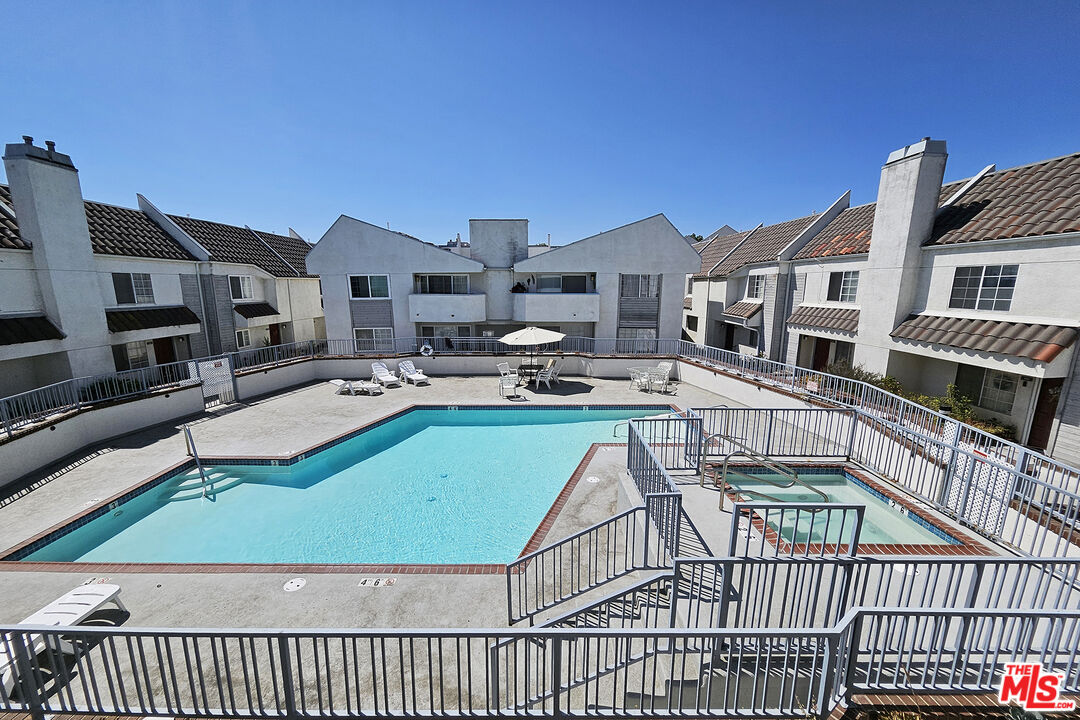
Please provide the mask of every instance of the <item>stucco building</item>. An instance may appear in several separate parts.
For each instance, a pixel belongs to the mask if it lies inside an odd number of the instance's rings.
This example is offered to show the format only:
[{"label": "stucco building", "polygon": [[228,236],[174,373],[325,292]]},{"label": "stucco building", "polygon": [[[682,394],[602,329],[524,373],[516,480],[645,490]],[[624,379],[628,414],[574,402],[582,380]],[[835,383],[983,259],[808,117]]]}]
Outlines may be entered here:
[{"label": "stucco building", "polygon": [[[926,139],[891,153],[882,169],[877,202],[854,207],[839,201],[829,211],[838,211],[822,225],[800,236],[791,256],[745,267],[751,278],[741,286],[732,280],[731,262],[760,230],[715,238],[701,249],[703,261],[687,299],[684,322],[691,338],[820,370],[834,363],[847,363],[897,378],[908,391],[941,396],[951,383],[973,401],[978,413],[1016,427],[1018,441],[1071,461],[1080,461],[1080,389],[1075,348],[1080,318],[1080,287],[1072,280],[1080,271],[1080,153],[1000,171],[991,165],[973,177],[943,185],[947,156],[945,142]],[[762,292],[762,335],[737,335],[735,343],[719,330],[700,338],[700,329],[730,325],[732,316],[759,312],[745,305],[756,297],[754,274],[776,275],[777,293]],[[724,281],[724,291],[703,296],[697,280]],[[769,338],[768,308],[774,318],[782,317],[780,342]],[[722,279],[715,277],[725,265],[714,258],[722,254],[730,266]],[[809,218],[800,218],[793,226],[809,225]],[[700,328],[698,337],[690,334],[690,325]]]},{"label": "stucco building", "polygon": [[295,235],[286,236],[160,212],[148,199],[138,195],[138,209],[83,200],[77,171],[70,157],[57,151],[52,143],[41,149],[26,137],[23,143],[7,144],[4,157],[7,185],[0,185],[0,312],[0,395],[9,395],[63,380],[207,356],[247,348],[324,336],[318,278],[308,273],[305,262],[310,245]]},{"label": "stucco building", "polygon": [[375,344],[397,338],[497,337],[529,325],[551,328],[572,336],[650,340],[679,337],[686,276],[700,265],[700,256],[663,215],[657,215],[562,246],[529,245],[528,220],[470,220],[467,253],[454,252],[403,234],[342,215],[322,237],[308,256],[308,268],[322,276],[328,336]]}]

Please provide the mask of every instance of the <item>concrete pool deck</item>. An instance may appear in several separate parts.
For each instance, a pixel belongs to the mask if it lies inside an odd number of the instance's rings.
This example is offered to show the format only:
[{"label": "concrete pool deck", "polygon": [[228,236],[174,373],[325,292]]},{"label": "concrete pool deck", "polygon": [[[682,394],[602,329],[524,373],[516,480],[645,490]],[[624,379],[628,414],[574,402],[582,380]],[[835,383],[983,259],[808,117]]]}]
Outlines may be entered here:
[{"label": "concrete pool deck", "polygon": [[[506,588],[504,575],[395,575],[396,583],[388,587],[359,586],[359,581],[375,573],[307,572],[132,572],[120,564],[106,572],[0,570],[0,623],[16,622],[93,576],[122,586],[123,598],[131,613],[124,626],[221,627],[496,627],[506,625]],[[569,377],[549,390],[522,389],[522,401],[500,399],[497,380],[491,377],[436,377],[430,386],[390,388],[382,396],[339,396],[329,383],[317,383],[190,418],[190,427],[200,454],[211,456],[247,455],[275,456],[292,454],[412,405],[463,405],[584,404],[706,406],[739,403],[682,382],[674,395],[628,390],[627,381]],[[29,479],[37,486],[0,503],[0,548],[9,548],[186,459],[186,450],[180,423],[148,429],[90,449],[54,476]],[[584,474],[600,478],[599,483],[578,483],[544,540],[546,544],[611,516],[616,511],[618,475],[625,472],[625,453],[605,448],[593,456]],[[307,585],[297,592],[285,593],[283,583],[297,576],[304,576]]]}]

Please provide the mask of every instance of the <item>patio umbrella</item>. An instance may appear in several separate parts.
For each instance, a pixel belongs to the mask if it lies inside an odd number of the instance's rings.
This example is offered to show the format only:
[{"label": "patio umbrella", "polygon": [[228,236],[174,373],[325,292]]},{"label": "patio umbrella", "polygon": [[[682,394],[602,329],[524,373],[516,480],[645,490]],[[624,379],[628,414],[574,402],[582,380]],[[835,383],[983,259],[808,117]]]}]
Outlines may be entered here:
[{"label": "patio umbrella", "polygon": [[515,346],[532,346],[531,357],[534,358],[536,345],[557,342],[564,338],[566,334],[531,326],[512,332],[500,338],[500,342]]}]

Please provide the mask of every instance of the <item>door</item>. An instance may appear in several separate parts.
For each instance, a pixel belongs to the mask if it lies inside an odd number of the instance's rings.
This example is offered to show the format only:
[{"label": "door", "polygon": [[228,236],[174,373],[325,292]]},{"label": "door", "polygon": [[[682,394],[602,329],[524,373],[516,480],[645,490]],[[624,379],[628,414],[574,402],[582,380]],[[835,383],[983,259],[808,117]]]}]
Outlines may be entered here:
[{"label": "door", "polygon": [[723,349],[730,351],[735,351],[735,327],[729,323],[724,323],[725,332],[724,337]]},{"label": "door", "polygon": [[1055,417],[1064,379],[1060,378],[1043,379],[1036,404],[1027,445],[1036,450],[1045,450],[1048,443],[1053,421]]},{"label": "door", "polygon": [[279,323],[273,323],[268,326],[269,328],[270,345],[281,345],[281,329]]},{"label": "door", "polygon": [[158,338],[153,340],[154,352],[157,365],[162,365],[174,362],[176,361],[176,356],[172,338]]},{"label": "door", "polygon": [[830,344],[833,341],[817,338],[815,343],[812,361],[812,369],[816,371],[824,371],[829,364]]}]

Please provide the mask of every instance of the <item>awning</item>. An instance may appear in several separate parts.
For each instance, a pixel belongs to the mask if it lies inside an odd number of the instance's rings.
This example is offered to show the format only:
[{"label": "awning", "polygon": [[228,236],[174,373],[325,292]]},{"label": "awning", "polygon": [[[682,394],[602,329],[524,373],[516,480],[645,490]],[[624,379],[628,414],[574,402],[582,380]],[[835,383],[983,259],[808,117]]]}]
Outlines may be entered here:
[{"label": "awning", "polygon": [[45,315],[31,316],[5,317],[0,318],[0,345],[8,345],[49,340],[63,339],[64,335]]},{"label": "awning", "polygon": [[279,312],[268,303],[264,302],[257,302],[255,303],[246,303],[234,305],[234,311],[243,317],[247,319],[258,317],[277,315]]},{"label": "awning", "polygon": [[174,306],[170,307],[155,307],[139,309],[122,309],[106,310],[108,328],[111,333],[150,329],[162,327],[189,325],[199,325],[199,320],[193,311],[184,306]]},{"label": "awning", "polygon": [[747,301],[743,301],[734,304],[728,307],[723,311],[723,315],[744,320],[748,320],[762,310],[763,302]]},{"label": "awning", "polygon": [[1029,359],[1048,364],[1077,339],[1077,328],[1064,326],[980,319],[924,315],[911,315],[890,333],[893,338]]},{"label": "awning", "polygon": [[825,306],[799,305],[787,319],[787,324],[818,329],[833,330],[850,333],[857,333],[860,313],[859,309]]}]

